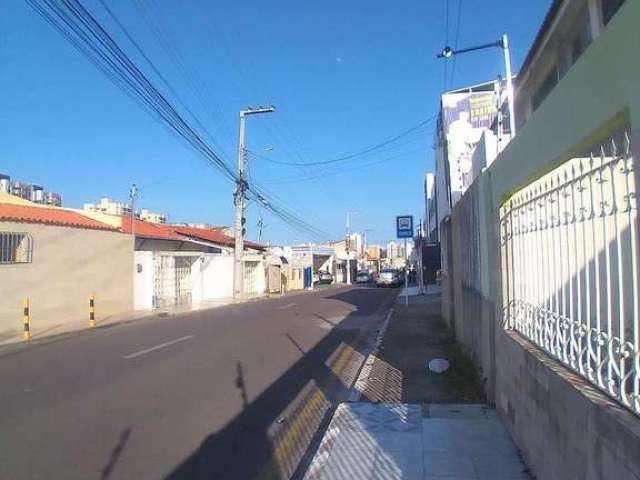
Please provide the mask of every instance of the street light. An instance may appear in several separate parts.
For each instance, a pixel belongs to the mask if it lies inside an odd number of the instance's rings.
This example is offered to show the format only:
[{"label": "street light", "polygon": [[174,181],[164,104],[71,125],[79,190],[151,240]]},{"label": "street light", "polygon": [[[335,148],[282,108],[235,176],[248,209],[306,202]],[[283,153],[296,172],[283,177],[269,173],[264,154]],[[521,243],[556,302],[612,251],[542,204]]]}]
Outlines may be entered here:
[{"label": "street light", "polygon": [[442,53],[437,54],[437,58],[442,58],[449,59],[454,55],[491,48],[500,48],[503,50],[507,83],[507,89],[509,112],[510,127],[511,137],[513,138],[516,132],[515,123],[514,100],[514,95],[510,53],[509,48],[508,37],[505,33],[500,40],[490,43],[477,46],[459,49],[453,49],[449,46],[445,46],[441,52]]}]

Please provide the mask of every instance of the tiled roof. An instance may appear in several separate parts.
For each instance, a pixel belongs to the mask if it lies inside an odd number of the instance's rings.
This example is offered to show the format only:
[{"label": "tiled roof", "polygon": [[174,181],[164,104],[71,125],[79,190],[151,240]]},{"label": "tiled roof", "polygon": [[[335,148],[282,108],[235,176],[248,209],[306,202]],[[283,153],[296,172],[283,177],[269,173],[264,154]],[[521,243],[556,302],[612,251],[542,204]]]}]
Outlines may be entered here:
[{"label": "tiled roof", "polygon": [[[152,223],[137,219],[135,219],[134,222],[135,233],[136,237],[153,238],[157,239],[176,240],[180,241],[185,239],[175,232],[172,226]],[[132,231],[131,217],[123,216],[122,219],[122,224],[121,231],[131,235]]]},{"label": "tiled roof", "polygon": [[[185,236],[207,241],[229,247],[235,247],[235,242],[234,238],[224,234],[221,229],[207,229],[192,227],[188,227],[174,226],[175,231],[180,234]],[[245,248],[250,248],[258,250],[265,250],[265,246],[249,241],[244,241]]]},{"label": "tiled roof", "polygon": [[113,227],[82,215],[76,212],[60,208],[50,207],[50,208],[4,203],[0,203],[0,221],[24,222],[29,223],[37,223],[78,228],[102,230],[117,231],[117,229]]}]

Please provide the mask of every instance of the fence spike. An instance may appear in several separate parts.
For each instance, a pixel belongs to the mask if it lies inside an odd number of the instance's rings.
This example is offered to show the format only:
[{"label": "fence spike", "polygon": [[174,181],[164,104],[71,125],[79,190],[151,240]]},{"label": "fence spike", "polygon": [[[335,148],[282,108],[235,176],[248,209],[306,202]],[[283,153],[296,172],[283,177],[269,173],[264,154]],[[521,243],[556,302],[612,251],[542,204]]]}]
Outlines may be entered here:
[{"label": "fence spike", "polygon": [[623,143],[624,155],[626,158],[629,154],[630,148],[630,140],[629,136],[628,131],[625,131],[624,134],[624,139]]}]

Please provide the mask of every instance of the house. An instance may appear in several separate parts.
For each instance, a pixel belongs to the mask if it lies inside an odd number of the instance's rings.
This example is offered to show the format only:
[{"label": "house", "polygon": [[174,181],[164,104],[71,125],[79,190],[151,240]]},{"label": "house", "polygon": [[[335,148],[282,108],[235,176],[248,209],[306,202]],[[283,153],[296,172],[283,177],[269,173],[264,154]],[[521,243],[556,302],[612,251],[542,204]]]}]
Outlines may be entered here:
[{"label": "house", "polygon": [[71,320],[88,319],[89,296],[95,293],[98,312],[101,317],[130,312],[133,305],[133,242],[131,236],[125,235],[114,226],[85,216],[72,210],[35,204],[17,197],[0,192],[0,333],[22,330],[23,301],[29,298],[33,329],[38,330],[47,329]]},{"label": "house", "polygon": [[[214,229],[151,223],[129,217],[120,217],[122,232],[129,234],[134,234],[136,239],[135,250],[135,309],[164,308],[177,305],[198,305],[206,301],[233,297],[233,259],[234,239],[225,234],[221,229]],[[260,296],[266,292],[264,247],[248,240],[245,244],[244,265],[244,294],[250,296]]]}]

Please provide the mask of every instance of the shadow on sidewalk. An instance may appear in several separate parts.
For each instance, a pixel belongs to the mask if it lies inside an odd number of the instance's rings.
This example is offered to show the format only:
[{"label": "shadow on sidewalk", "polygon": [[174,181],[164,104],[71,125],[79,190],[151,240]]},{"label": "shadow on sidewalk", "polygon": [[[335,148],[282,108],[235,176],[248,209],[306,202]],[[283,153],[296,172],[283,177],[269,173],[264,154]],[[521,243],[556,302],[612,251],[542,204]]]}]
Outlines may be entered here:
[{"label": "shadow on sidewalk", "polygon": [[[375,357],[367,385],[363,392],[362,401],[394,403],[480,403],[484,401],[481,382],[476,366],[463,352],[440,315],[440,296],[411,296],[409,307],[405,307],[403,298],[399,297],[394,313],[389,323],[382,343]],[[443,358],[449,361],[450,367],[446,372],[438,374],[428,370],[428,362],[434,358]]]}]

